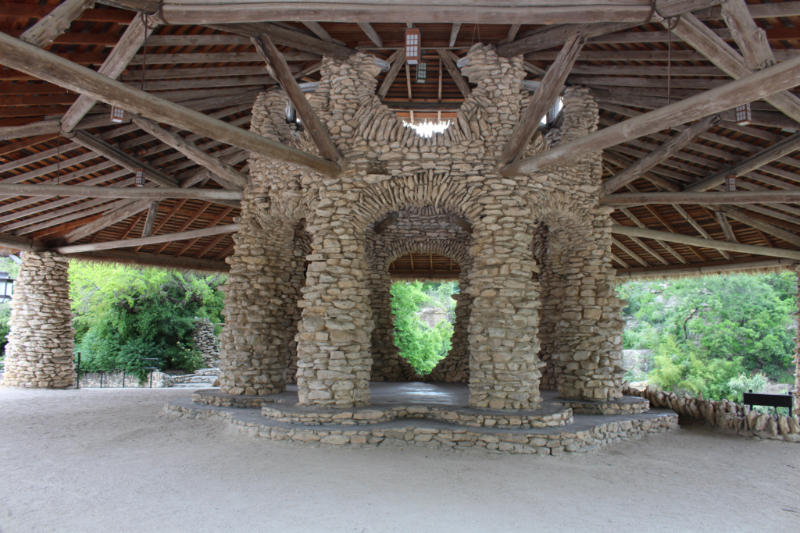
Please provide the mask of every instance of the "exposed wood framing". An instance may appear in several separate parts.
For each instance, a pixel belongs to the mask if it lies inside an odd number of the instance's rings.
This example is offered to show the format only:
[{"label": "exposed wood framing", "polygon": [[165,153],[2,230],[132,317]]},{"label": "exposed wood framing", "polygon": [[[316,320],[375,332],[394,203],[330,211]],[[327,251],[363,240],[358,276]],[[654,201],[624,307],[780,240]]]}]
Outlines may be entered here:
[{"label": "exposed wood framing", "polygon": [[459,33],[462,25],[461,23],[455,23],[451,25],[449,41],[449,47],[454,47]]},{"label": "exposed wood framing", "polygon": [[612,244],[617,247],[634,260],[641,265],[645,267],[649,265],[646,261],[637,254],[631,250],[617,239],[612,239]]},{"label": "exposed wood framing", "polygon": [[251,38],[267,34],[274,43],[290,47],[294,49],[322,56],[327,56],[339,59],[345,59],[357,52],[353,49],[329,40],[322,40],[302,32],[272,23],[255,23],[253,24],[219,25],[210,25],[216,29],[234,33]]},{"label": "exposed wood framing", "polygon": [[601,205],[618,206],[632,206],[646,204],[654,205],[659,204],[735,205],[781,203],[795,203],[800,202],[800,189],[791,191],[727,192],[666,192],[644,193],[618,193],[603,197],[600,201]]},{"label": "exposed wood framing", "polygon": [[152,236],[144,238],[129,239],[73,245],[57,247],[56,251],[63,254],[72,254],[122,248],[126,248],[171,242],[186,240],[203,237],[214,236],[226,233],[235,233],[238,229],[238,224],[229,224],[209,228],[166,234]]},{"label": "exposed wood framing", "polygon": [[101,252],[87,252],[74,254],[70,257],[82,260],[151,266],[170,269],[191,270],[211,272],[229,272],[229,266],[223,261],[171,256],[137,252],[113,251],[103,251]]},{"label": "exposed wood framing", "polygon": [[536,31],[515,41],[497,46],[497,54],[503,57],[511,57],[536,51],[549,49],[561,46],[575,35],[578,30],[586,41],[590,38],[631,28],[636,25],[624,23],[604,23],[602,24],[587,24],[583,25],[567,24],[547,27]]},{"label": "exposed wood framing", "polygon": [[527,106],[503,150],[500,162],[501,166],[505,166],[517,160],[523,153],[534,133],[538,128],[541,120],[556,101],[563,88],[567,77],[583,45],[584,40],[577,28],[566,40],[556,60],[547,70],[540,86],[531,96]]},{"label": "exposed wood framing", "polygon": [[505,167],[501,172],[507,176],[532,172],[548,166],[572,161],[584,154],[602,150],[615,145],[704,117],[794,87],[800,79],[800,56],[791,59],[722,86],[629,119],[585,136],[579,139],[557,146],[546,152]]},{"label": "exposed wood framing", "polygon": [[659,148],[654,150],[608,180],[603,183],[604,194],[610,194],[638,178],[662,162],[670,158],[684,148],[698,136],[720,121],[718,115],[712,115],[697,122],[670,139]]},{"label": "exposed wood framing", "polygon": [[[649,0],[641,0],[622,2],[612,0],[574,1],[555,3],[550,0],[523,0],[494,5],[481,0],[450,0],[422,6],[418,3],[399,2],[371,3],[359,1],[353,2],[293,2],[265,1],[233,4],[165,0],[161,11],[165,21],[171,24],[241,23],[276,20],[350,22],[360,23],[381,22],[408,22],[411,18],[417,23],[463,23],[474,24],[490,22],[494,24],[549,24],[603,22],[619,22],[644,23],[653,14],[653,6]],[[674,6],[683,7],[685,0],[659,0],[656,9],[666,17],[681,12]],[[718,2],[705,2],[701,7],[713,5]]]},{"label": "exposed wood framing", "polygon": [[695,237],[674,233],[614,224],[612,228],[612,233],[643,238],[663,240],[696,247],[730,251],[749,254],[800,260],[800,251],[769,247],[743,244]]},{"label": "exposed wood framing", "polygon": [[142,232],[142,237],[149,237],[152,233],[156,218],[158,213],[159,201],[154,201],[149,206]]},{"label": "exposed wood framing", "polygon": [[[135,17],[128,26],[119,41],[98,70],[99,74],[115,79],[123,72],[156,26],[152,19],[146,20],[146,16],[140,15]],[[61,119],[61,129],[67,132],[72,132],[96,103],[96,99],[86,95],[81,94],[64,115]]]},{"label": "exposed wood framing", "polygon": [[300,117],[306,130],[310,134],[322,156],[332,161],[341,161],[341,156],[324,124],[319,119],[294,78],[285,59],[267,34],[262,34],[253,38],[253,43],[260,52],[264,55],[267,62],[273,69],[275,75],[281,86],[285,91]]},{"label": "exposed wood framing", "polygon": [[358,22],[358,26],[375,46],[379,48],[383,48],[383,43],[381,38],[371,25],[367,22]]},{"label": "exposed wood framing", "polygon": [[[686,13],[680,17],[674,27],[670,26],[671,30],[681,39],[690,45],[723,71],[733,78],[737,79],[745,77],[752,73],[752,69],[748,68],[744,58],[691,13]],[[761,96],[775,107],[796,121],[800,122],[800,98],[787,91],[780,91]],[[760,98],[753,98],[749,101],[756,100]]]},{"label": "exposed wood framing", "polygon": [[465,99],[470,95],[470,90],[469,85],[462,75],[456,64],[457,57],[448,50],[437,50],[438,54],[441,59],[443,64]]},{"label": "exposed wood framing", "polygon": [[676,265],[664,268],[636,268],[623,271],[617,270],[616,276],[618,280],[656,278],[666,278],[691,275],[704,275],[743,272],[749,271],[780,270],[791,268],[793,261],[786,259],[770,259],[766,260],[708,263],[689,265]]},{"label": "exposed wood framing", "polygon": [[185,107],[130,87],[23,42],[0,32],[0,63],[66,88],[118,106],[132,113],[173,124],[180,128],[269,157],[306,166],[326,174],[337,174],[341,170],[337,164],[290,147],[202,114]]},{"label": "exposed wood framing", "polygon": [[0,247],[10,248],[14,250],[31,251],[40,251],[44,249],[43,245],[33,240],[12,235],[0,234]]},{"label": "exposed wood framing", "polygon": [[796,231],[789,231],[751,215],[741,209],[734,207],[723,206],[718,208],[730,218],[737,220],[746,225],[798,247],[800,247],[800,234]]},{"label": "exposed wood framing", "polygon": [[30,28],[25,31],[19,38],[24,41],[33,45],[43,48],[49,45],[57,37],[67,31],[72,22],[79,17],[85,10],[94,6],[94,0],[65,0]]},{"label": "exposed wood framing", "polygon": [[241,200],[241,192],[229,190],[169,187],[91,187],[76,185],[38,185],[0,184],[0,194],[27,196],[73,196],[91,198],[122,198],[151,199],[184,198],[210,200]]},{"label": "exposed wood framing", "polygon": [[131,217],[148,208],[150,200],[122,200],[117,203],[117,207],[101,217],[86,224],[84,224],[68,233],[64,238],[66,242],[74,242]]},{"label": "exposed wood framing", "polygon": [[742,161],[731,167],[722,170],[686,188],[687,191],[704,191],[715,187],[725,182],[726,176],[740,176],[748,173],[791,153],[800,149],[800,132],[788,137],[770,147]]},{"label": "exposed wood framing", "polygon": [[722,3],[721,10],[722,17],[731,32],[731,34],[743,56],[747,67],[752,70],[760,70],[775,63],[775,59],[768,41],[765,31],[757,26],[749,12],[745,0],[727,0]]},{"label": "exposed wood framing", "polygon": [[248,177],[215,157],[198,148],[195,144],[174,133],[162,128],[154,122],[139,116],[134,116],[133,121],[137,126],[162,142],[178,151],[191,160],[210,171],[228,188],[241,189],[245,187],[249,181]]},{"label": "exposed wood framing", "polygon": [[383,100],[394,82],[400,70],[405,65],[405,50],[401,48],[394,53],[389,59],[391,66],[377,92],[380,99]]}]

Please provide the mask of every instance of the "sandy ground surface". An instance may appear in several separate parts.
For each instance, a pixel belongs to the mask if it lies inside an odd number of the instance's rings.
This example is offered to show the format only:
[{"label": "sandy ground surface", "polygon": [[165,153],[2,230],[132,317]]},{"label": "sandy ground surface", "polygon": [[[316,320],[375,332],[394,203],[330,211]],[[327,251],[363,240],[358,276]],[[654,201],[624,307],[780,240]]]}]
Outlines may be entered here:
[{"label": "sandy ground surface", "polygon": [[190,390],[134,390],[26,391],[0,388],[0,531],[124,532],[128,531],[323,532],[465,532],[558,531],[779,532],[800,531],[800,445],[722,436],[693,427],[587,454],[550,457],[488,455],[484,453],[390,447],[367,449],[304,446],[261,440],[233,433],[217,422],[174,419],[162,414],[164,402],[191,394]]}]

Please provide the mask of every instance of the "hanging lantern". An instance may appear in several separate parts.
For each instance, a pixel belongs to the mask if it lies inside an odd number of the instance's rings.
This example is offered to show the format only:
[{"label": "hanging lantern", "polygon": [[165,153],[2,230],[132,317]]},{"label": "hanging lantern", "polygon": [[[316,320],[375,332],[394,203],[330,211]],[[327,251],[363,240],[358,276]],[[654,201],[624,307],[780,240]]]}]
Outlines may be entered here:
[{"label": "hanging lantern", "polygon": [[145,180],[142,168],[137,168],[135,174],[135,186],[138,187],[143,187],[145,182]]},{"label": "hanging lantern", "polygon": [[749,103],[748,103],[735,107],[736,123],[741,126],[751,125],[752,118],[751,107]]},{"label": "hanging lantern", "polygon": [[421,57],[421,34],[418,28],[406,28],[405,33],[405,50],[406,60],[409,65],[416,65],[419,61]]},{"label": "hanging lantern", "polygon": [[426,82],[427,74],[427,65],[423,62],[419,62],[416,67],[416,82],[421,84]]},{"label": "hanging lantern", "polygon": [[736,176],[734,175],[730,175],[725,177],[725,188],[727,192],[736,192]]},{"label": "hanging lantern", "polygon": [[124,109],[113,106],[112,105],[110,113],[110,121],[113,123],[120,123],[124,122],[124,116],[125,114]]}]

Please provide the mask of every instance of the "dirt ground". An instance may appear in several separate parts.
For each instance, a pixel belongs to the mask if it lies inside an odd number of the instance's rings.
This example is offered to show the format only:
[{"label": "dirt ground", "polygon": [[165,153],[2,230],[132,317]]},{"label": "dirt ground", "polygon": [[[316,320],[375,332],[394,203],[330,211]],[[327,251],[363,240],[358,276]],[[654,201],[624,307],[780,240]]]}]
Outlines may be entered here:
[{"label": "dirt ground", "polygon": [[173,419],[161,413],[164,402],[191,394],[191,390],[101,389],[58,391],[0,390],[0,532],[9,533],[24,531],[109,532],[145,531],[304,532],[471,532],[552,531],[779,532],[800,531],[800,445],[723,436],[698,428],[683,429],[587,454],[554,457],[510,456],[413,448],[384,447],[364,449],[307,446],[256,439],[230,432],[219,422]]}]

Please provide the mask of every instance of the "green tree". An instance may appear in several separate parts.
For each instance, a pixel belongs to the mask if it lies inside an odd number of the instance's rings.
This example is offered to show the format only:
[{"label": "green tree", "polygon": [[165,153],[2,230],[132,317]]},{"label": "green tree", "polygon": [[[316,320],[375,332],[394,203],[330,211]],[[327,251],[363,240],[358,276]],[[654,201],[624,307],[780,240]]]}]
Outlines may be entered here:
[{"label": "green tree", "polygon": [[[450,349],[453,330],[455,303],[451,296],[457,289],[457,282],[436,283],[415,281],[416,282],[397,282],[392,284],[391,291],[392,299],[391,306],[394,317],[394,341],[400,353],[420,375],[429,374],[439,361],[446,356]],[[439,311],[446,316],[433,325],[426,324],[420,316],[424,310]]]},{"label": "green tree", "polygon": [[201,357],[191,342],[196,317],[208,317],[214,322],[220,321],[223,301],[218,287],[224,279],[220,276],[200,276],[172,271],[73,261],[70,265],[71,294],[76,334],[76,351],[81,351],[83,368],[90,371],[123,369],[144,378],[147,358],[157,358],[159,368],[192,371],[201,363]]}]

